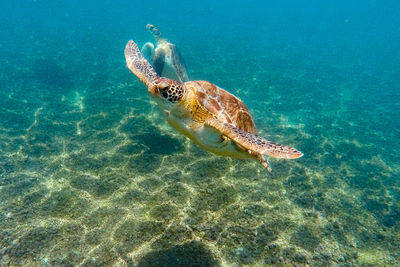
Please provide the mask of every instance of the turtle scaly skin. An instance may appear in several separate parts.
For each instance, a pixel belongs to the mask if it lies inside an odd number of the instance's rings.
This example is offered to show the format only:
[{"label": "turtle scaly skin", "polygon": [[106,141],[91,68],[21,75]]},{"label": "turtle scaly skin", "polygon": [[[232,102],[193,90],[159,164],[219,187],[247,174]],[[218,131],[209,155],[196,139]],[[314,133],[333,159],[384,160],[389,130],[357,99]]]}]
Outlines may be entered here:
[{"label": "turtle scaly skin", "polygon": [[260,161],[263,166],[270,170],[270,166],[264,156],[270,156],[278,158],[293,159],[301,157],[302,153],[294,148],[271,142],[257,135],[257,131],[253,120],[245,104],[238,98],[221,88],[207,81],[191,81],[183,83],[166,78],[159,77],[152,67],[140,53],[138,47],[133,41],[129,41],[125,49],[125,55],[128,68],[147,86],[148,90],[164,113],[169,124],[204,149],[219,155],[227,156],[244,159],[255,159]]}]

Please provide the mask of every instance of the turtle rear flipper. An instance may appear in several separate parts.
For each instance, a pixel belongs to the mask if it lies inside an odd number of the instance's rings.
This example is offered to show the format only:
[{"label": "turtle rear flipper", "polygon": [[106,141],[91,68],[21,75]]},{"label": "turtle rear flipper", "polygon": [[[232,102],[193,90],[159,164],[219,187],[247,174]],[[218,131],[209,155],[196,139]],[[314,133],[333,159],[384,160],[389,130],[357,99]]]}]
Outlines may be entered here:
[{"label": "turtle rear flipper", "polygon": [[131,40],[127,44],[125,48],[125,55],[127,66],[142,82],[149,86],[155,81],[160,78],[159,77],[150,64],[141,54],[138,47],[136,43]]},{"label": "turtle rear flipper", "polygon": [[147,24],[146,27],[152,34],[156,40],[157,41],[159,41],[162,37],[161,38],[161,33],[156,26],[155,26],[151,24]]},{"label": "turtle rear flipper", "polygon": [[288,146],[284,146],[267,140],[255,134],[250,133],[240,129],[230,124],[222,122],[214,118],[210,118],[206,120],[206,124],[220,131],[224,135],[225,135],[231,139],[236,143],[248,150],[252,154],[258,154],[265,155],[277,158],[293,159],[301,157],[304,154],[294,148]]}]

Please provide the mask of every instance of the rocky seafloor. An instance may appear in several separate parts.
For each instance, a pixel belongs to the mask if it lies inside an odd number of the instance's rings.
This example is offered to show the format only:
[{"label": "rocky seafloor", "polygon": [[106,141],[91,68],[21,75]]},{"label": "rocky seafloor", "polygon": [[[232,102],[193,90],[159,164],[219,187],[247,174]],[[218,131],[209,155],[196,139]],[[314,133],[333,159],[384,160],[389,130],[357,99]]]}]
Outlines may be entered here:
[{"label": "rocky seafloor", "polygon": [[[364,73],[350,73],[337,67],[322,64],[318,66],[304,60],[300,67],[284,65],[289,59],[279,54],[271,54],[267,59],[248,55],[248,62],[241,62],[242,69],[235,71],[227,57],[218,56],[218,51],[190,66],[190,75],[212,81],[242,98],[249,108],[262,135],[271,140],[296,147],[306,154],[302,158],[290,161],[271,159],[273,171],[269,174],[259,163],[219,157],[204,151],[169,127],[141,83],[125,69],[122,57],[76,52],[72,45],[59,54],[46,55],[44,51],[36,56],[29,54],[19,61],[17,56],[0,70],[0,265],[49,266],[351,266],[394,266],[400,264],[400,192],[398,144],[399,131],[393,118],[400,115],[398,104],[388,101],[394,93],[389,90],[383,95],[377,88],[391,85]],[[199,56],[193,52],[188,61]],[[70,59],[62,57],[68,52]]]}]

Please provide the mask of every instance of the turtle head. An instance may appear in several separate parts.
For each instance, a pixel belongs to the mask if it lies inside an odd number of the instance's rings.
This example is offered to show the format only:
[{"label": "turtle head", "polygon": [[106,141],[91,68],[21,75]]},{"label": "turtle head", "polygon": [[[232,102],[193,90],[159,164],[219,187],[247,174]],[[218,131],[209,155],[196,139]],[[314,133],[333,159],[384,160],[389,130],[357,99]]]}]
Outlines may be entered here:
[{"label": "turtle head", "polygon": [[161,100],[165,103],[171,104],[175,104],[179,102],[182,98],[185,92],[185,88],[183,84],[173,80],[165,78],[161,78],[155,82],[153,87],[149,87],[149,91],[152,95]]}]

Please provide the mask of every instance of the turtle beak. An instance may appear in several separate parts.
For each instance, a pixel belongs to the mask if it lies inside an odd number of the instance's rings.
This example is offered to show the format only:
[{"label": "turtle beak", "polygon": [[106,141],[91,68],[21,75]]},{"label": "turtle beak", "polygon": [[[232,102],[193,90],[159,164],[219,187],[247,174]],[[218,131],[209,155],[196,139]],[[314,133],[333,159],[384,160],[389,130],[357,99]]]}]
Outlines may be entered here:
[{"label": "turtle beak", "polygon": [[153,95],[156,96],[160,96],[159,90],[157,85],[152,85],[148,87],[148,92]]},{"label": "turtle beak", "polygon": [[161,92],[162,92],[170,86],[170,84],[169,83],[165,81],[162,81],[156,85],[149,86],[148,89],[149,93],[155,96],[161,97]]}]

